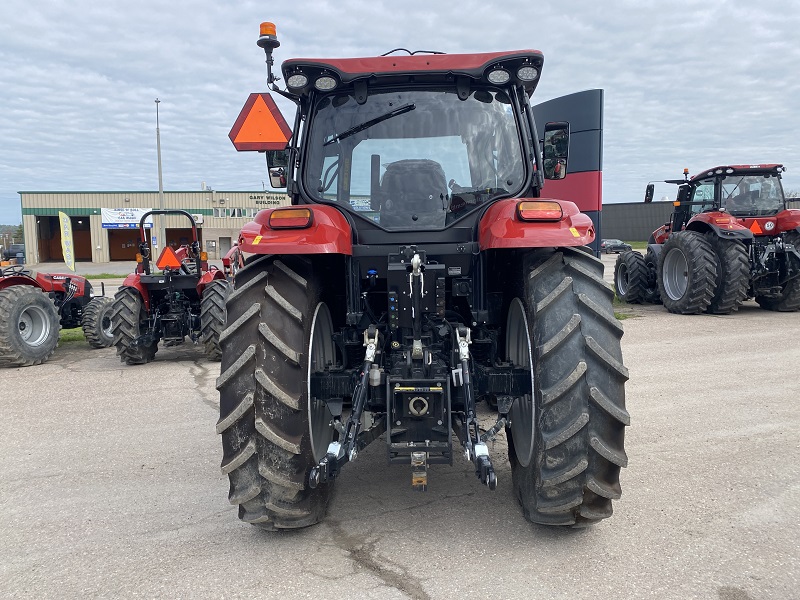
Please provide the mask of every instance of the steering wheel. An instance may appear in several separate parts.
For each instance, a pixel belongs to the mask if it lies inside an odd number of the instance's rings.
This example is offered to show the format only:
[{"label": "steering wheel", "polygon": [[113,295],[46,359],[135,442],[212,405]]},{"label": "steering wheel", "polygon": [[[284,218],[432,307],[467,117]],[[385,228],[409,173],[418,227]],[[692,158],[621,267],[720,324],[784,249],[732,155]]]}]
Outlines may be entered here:
[{"label": "steering wheel", "polygon": [[24,275],[31,276],[32,272],[23,265],[14,265],[7,267],[0,270],[3,276]]}]

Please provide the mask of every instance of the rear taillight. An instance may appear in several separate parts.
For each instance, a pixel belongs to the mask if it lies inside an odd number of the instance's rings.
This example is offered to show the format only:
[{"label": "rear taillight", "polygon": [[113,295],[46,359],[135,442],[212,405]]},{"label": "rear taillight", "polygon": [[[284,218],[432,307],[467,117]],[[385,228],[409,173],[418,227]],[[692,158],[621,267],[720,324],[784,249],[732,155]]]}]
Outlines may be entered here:
[{"label": "rear taillight", "polygon": [[517,217],[522,221],[557,221],[561,220],[563,213],[561,205],[557,202],[553,201],[522,201],[517,204]]},{"label": "rear taillight", "polygon": [[311,226],[313,218],[313,214],[311,210],[307,208],[285,208],[283,209],[276,209],[271,212],[269,219],[269,227],[273,229],[283,229],[306,228]]}]

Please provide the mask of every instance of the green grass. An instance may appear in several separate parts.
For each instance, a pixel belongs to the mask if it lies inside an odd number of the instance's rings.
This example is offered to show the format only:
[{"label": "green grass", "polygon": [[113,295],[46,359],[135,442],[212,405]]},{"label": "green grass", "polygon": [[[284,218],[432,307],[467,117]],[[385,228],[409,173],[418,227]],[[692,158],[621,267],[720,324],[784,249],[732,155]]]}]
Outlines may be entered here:
[{"label": "green grass", "polygon": [[647,246],[647,242],[645,241],[626,241],[625,243],[631,245],[634,250],[646,250]]},{"label": "green grass", "polygon": [[82,328],[78,327],[79,328],[67,329],[61,329],[59,336],[59,343],[62,344],[66,343],[83,342],[85,341],[85,339]]},{"label": "green grass", "polygon": [[133,272],[131,271],[122,274],[106,273],[94,274],[90,274],[82,275],[88,279],[118,279],[126,277]]}]

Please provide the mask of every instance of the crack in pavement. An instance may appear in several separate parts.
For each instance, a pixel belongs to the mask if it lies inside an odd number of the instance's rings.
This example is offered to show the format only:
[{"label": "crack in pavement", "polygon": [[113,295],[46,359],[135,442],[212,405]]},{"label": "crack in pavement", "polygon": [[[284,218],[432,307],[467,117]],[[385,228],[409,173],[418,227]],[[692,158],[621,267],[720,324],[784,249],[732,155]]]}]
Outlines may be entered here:
[{"label": "crack in pavement", "polygon": [[378,540],[368,541],[365,536],[347,533],[340,522],[328,518],[324,523],[333,531],[332,539],[336,546],[345,551],[356,566],[368,571],[380,579],[386,586],[396,589],[413,600],[430,600],[430,596],[426,592],[419,579],[410,573],[408,569],[376,553],[375,548]]},{"label": "crack in pavement", "polygon": [[219,414],[219,406],[218,395],[214,387],[214,393],[215,399],[210,398],[205,389],[205,384],[210,377],[214,375],[209,373],[209,369],[204,365],[200,361],[205,359],[194,359],[194,367],[190,367],[190,373],[194,380],[195,388],[200,396],[203,403],[211,407]]}]

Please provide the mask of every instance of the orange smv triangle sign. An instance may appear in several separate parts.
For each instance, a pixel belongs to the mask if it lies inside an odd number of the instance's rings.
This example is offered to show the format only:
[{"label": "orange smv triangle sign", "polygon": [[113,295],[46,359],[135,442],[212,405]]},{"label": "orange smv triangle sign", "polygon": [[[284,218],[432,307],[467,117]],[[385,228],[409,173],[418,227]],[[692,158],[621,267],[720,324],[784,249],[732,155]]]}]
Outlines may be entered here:
[{"label": "orange smv triangle sign", "polygon": [[763,231],[760,226],[757,220],[754,220],[751,225],[750,229],[754,234],[758,235],[763,233]]},{"label": "orange smv triangle sign", "polygon": [[238,151],[252,151],[281,150],[285,149],[292,133],[274,101],[268,93],[252,93],[248,98],[228,136]]}]

